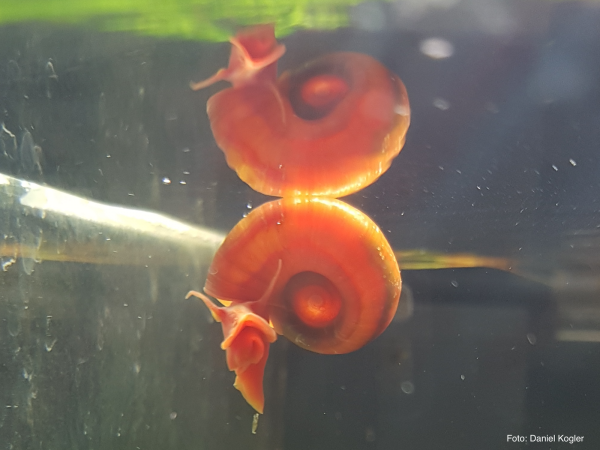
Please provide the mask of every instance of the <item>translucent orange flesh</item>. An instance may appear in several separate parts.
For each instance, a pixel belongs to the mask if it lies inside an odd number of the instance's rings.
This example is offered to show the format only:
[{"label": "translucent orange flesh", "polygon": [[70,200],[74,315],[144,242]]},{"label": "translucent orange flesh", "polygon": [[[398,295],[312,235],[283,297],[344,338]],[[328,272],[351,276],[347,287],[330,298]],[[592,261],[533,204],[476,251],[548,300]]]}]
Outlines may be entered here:
[{"label": "translucent orange flesh", "polygon": [[254,313],[248,305],[242,304],[233,304],[227,307],[219,307],[203,294],[193,291],[188,296],[195,296],[201,299],[209,309],[216,321],[221,322],[223,331],[224,339],[221,346],[226,352],[228,368],[236,373],[234,385],[241,393],[246,401],[258,412],[262,414],[264,407],[264,400],[263,381],[265,364],[268,358],[270,344],[276,340],[276,333],[264,318]]}]

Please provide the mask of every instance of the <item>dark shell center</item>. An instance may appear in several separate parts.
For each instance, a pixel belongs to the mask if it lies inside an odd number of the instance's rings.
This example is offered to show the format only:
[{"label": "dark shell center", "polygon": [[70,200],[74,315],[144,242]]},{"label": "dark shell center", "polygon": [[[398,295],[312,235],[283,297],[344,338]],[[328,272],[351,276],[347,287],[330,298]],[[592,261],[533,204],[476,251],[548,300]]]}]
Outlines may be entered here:
[{"label": "dark shell center", "polygon": [[292,107],[297,116],[306,120],[318,120],[328,115],[346,96],[351,89],[350,79],[341,67],[330,64],[316,64],[291,75],[289,98]]}]

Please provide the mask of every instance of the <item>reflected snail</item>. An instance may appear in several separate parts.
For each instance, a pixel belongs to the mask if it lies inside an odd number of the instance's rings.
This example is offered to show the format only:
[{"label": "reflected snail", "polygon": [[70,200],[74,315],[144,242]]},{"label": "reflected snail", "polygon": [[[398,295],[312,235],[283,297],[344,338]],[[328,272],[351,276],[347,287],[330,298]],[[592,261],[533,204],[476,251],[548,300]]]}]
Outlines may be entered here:
[{"label": "reflected snail", "polygon": [[353,193],[372,183],[388,168],[403,146],[410,119],[410,111],[406,89],[399,78],[370,56],[351,52],[341,52],[325,55],[293,71],[287,71],[276,79],[276,65],[286,48],[276,42],[272,25],[262,25],[242,31],[231,39],[232,49],[228,68],[220,70],[209,79],[192,85],[192,89],[200,89],[220,80],[228,80],[233,86],[217,93],[208,100],[207,111],[216,142],[225,154],[228,165],[253,189],[266,195],[279,196],[320,195],[335,198]]}]

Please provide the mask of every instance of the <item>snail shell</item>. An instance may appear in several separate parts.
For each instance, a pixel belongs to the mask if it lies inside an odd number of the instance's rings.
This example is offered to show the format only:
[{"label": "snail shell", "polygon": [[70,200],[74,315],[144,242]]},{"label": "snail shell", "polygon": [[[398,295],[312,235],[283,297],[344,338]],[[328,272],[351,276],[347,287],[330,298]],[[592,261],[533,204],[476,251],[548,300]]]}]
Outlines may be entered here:
[{"label": "snail shell", "polygon": [[221,79],[230,80],[234,86],[217,93],[208,100],[207,110],[215,140],[225,154],[228,165],[237,172],[239,177],[254,189],[266,195],[283,196],[320,195],[335,198],[353,193],[372,183],[386,171],[403,146],[410,119],[408,96],[401,80],[370,56],[349,52],[332,53],[319,58],[294,71],[285,72],[279,79],[275,78],[276,62],[286,49],[277,43],[271,27],[264,25],[244,31],[232,39],[233,48],[229,66],[204,82],[193,85],[196,90]]},{"label": "snail shell", "polygon": [[[276,331],[307,350],[327,354],[345,353],[357,350],[384,331],[396,311],[401,289],[400,271],[393,252],[383,234],[371,219],[356,209],[338,200],[315,197],[286,198],[264,204],[252,212],[235,226],[215,255],[206,281],[205,292],[213,297],[238,304],[249,302],[255,312],[271,322]],[[256,305],[259,298],[263,305]]]}]

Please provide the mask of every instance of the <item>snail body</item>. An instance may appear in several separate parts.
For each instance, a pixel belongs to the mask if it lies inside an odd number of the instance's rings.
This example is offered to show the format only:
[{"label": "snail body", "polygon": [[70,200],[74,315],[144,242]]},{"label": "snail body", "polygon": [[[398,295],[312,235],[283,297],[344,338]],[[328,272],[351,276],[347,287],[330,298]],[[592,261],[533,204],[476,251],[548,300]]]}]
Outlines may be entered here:
[{"label": "snail body", "polygon": [[370,184],[386,171],[403,146],[410,119],[410,111],[406,89],[399,78],[370,56],[351,52],[339,52],[323,56],[294,71],[288,71],[276,79],[276,62],[286,49],[275,40],[272,27],[264,25],[246,30],[231,40],[233,46],[229,67],[221,70],[207,80],[191,86],[197,90],[222,79],[230,81],[233,86],[214,95],[208,101],[207,110],[215,140],[225,154],[228,165],[236,171],[239,177],[254,189],[266,195],[281,196],[319,195],[335,198],[353,193]]}]

